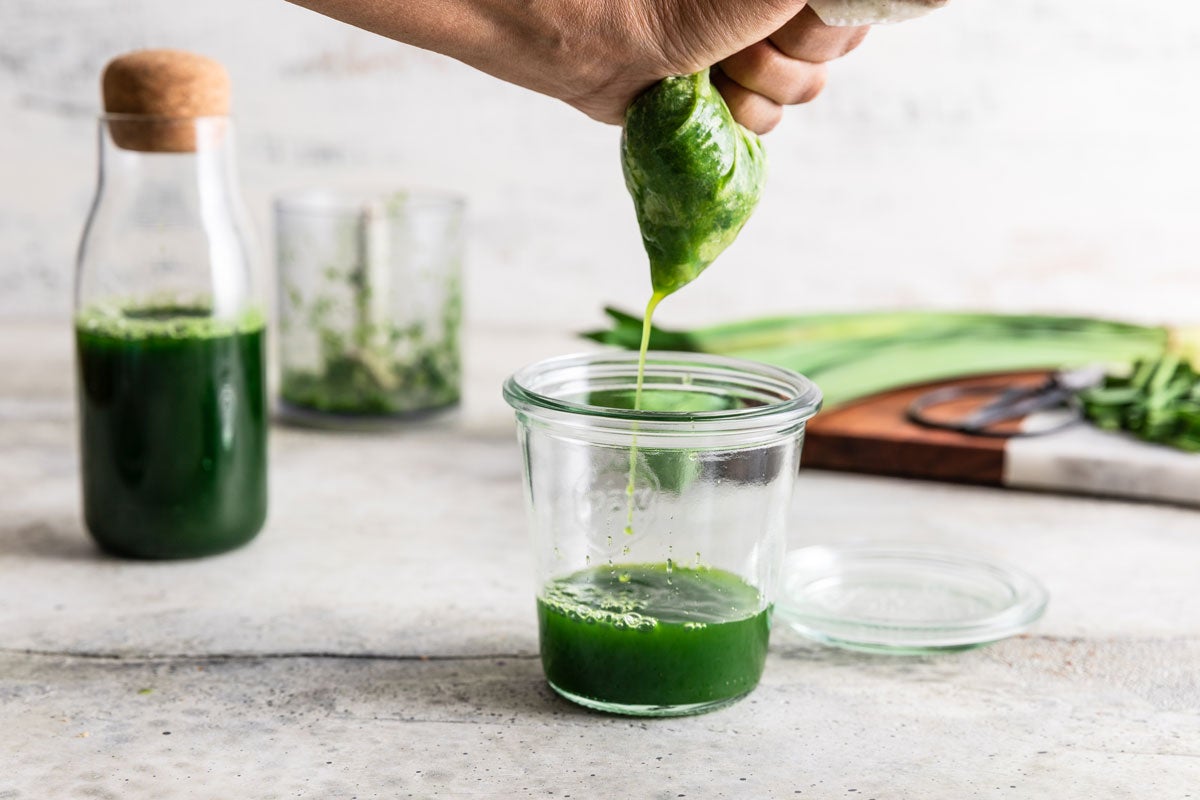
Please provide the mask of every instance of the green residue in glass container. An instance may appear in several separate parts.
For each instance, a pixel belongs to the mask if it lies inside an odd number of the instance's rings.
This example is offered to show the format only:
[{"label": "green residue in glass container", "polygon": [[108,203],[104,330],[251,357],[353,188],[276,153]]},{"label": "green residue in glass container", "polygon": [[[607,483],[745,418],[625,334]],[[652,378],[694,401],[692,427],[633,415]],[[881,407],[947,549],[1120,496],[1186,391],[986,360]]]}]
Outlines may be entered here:
[{"label": "green residue in glass container", "polygon": [[[363,269],[357,267],[344,272],[328,268],[323,277],[328,288],[306,304],[302,293],[293,287],[285,295],[291,312],[317,334],[319,349],[316,368],[286,368],[282,374],[281,395],[286,404],[310,410],[351,415],[395,415],[450,406],[459,401],[461,367],[458,344],[461,321],[461,296],[457,281],[449,282],[437,325],[431,329],[425,322],[399,323],[370,314],[373,289]],[[349,286],[353,307],[348,323],[333,298],[346,292]]]}]

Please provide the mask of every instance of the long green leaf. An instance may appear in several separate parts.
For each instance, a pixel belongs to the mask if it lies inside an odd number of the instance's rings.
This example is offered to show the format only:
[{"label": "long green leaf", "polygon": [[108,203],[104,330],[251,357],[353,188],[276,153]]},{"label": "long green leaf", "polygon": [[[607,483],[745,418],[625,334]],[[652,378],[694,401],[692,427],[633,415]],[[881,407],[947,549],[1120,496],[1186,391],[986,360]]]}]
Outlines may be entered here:
[{"label": "long green leaf", "polygon": [[[673,331],[655,327],[650,336],[653,350],[688,350],[741,357],[782,366],[805,374],[823,387],[827,408],[894,388],[962,376],[1030,369],[1059,369],[1098,363],[1118,367],[1161,355],[1168,345],[1166,328],[1079,317],[950,312],[906,311],[782,316],[718,325],[691,331]],[[613,328],[585,334],[596,341],[633,349],[639,344],[641,318],[609,308]]]}]

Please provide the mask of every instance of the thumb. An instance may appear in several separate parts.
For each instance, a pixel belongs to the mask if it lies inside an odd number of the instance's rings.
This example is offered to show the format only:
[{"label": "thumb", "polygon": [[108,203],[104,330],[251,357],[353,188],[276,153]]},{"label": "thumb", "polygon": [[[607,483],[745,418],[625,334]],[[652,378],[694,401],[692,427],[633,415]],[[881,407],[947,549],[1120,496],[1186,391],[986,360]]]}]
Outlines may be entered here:
[{"label": "thumb", "polygon": [[805,0],[682,0],[664,3],[660,0],[648,0],[662,18],[660,22],[661,40],[668,65],[679,75],[707,68],[752,44],[767,38],[799,13],[806,5]]}]

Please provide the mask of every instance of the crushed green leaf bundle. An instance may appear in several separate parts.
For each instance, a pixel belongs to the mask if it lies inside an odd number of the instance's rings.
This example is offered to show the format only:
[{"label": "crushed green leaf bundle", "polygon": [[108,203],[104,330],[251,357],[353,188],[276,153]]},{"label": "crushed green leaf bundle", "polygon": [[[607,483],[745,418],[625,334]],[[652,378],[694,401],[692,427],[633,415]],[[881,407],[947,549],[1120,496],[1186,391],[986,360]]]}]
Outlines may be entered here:
[{"label": "crushed green leaf bundle", "polygon": [[766,176],[766,159],[759,137],[736,122],[726,104],[710,81],[708,69],[691,75],[666,78],[648,89],[631,104],[626,116],[621,145],[621,161],[626,184],[632,198],[651,269],[654,294],[665,297],[693,280],[733,242],[759,202]]}]

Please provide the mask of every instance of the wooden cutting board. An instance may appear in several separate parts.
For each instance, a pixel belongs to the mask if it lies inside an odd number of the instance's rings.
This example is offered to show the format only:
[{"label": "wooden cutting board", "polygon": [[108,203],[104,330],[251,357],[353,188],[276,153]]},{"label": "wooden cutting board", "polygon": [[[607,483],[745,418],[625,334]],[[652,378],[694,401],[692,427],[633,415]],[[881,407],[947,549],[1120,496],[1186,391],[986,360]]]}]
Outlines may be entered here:
[{"label": "wooden cutting board", "polygon": [[[935,389],[959,385],[990,386],[1037,385],[1046,379],[1048,373],[1038,372],[970,378],[906,388],[882,394],[821,413],[808,424],[802,461],[806,467],[988,485],[1004,485],[1006,439],[965,434],[920,426],[907,420],[906,411],[915,399]],[[937,410],[948,413],[961,413],[970,405],[978,405],[978,400],[947,404]]]},{"label": "wooden cutting board", "polygon": [[[1036,490],[1118,497],[1200,506],[1200,455],[1144,442],[1125,434],[1104,432],[1084,422],[1044,436],[1008,438],[981,437],[919,426],[906,420],[906,411],[915,398],[940,387],[972,385],[1037,385],[1046,379],[1048,372],[1030,372],[956,380],[896,390],[818,414],[808,425],[802,459],[804,467]],[[939,408],[950,415],[979,405],[978,399]]]}]

